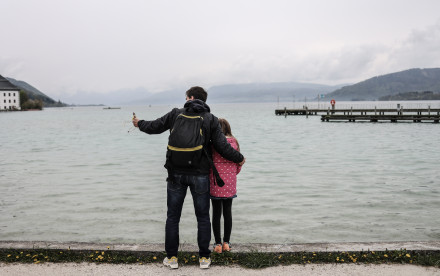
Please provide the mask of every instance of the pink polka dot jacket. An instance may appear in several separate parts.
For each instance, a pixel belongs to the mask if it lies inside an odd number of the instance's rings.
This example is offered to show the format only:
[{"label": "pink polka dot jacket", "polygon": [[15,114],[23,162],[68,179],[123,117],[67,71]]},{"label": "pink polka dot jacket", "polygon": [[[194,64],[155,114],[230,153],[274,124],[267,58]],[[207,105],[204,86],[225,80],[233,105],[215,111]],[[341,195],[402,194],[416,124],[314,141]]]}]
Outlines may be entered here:
[{"label": "pink polka dot jacket", "polygon": [[[215,184],[214,176],[211,168],[210,177],[210,191],[211,197],[220,198],[232,198],[236,197],[237,174],[240,172],[241,168],[238,164],[228,160],[224,158],[212,148],[212,156],[214,164],[218,171],[220,176],[225,184],[223,187],[220,187]],[[231,145],[235,149],[239,148],[238,147],[237,141],[232,137],[226,139]]]}]

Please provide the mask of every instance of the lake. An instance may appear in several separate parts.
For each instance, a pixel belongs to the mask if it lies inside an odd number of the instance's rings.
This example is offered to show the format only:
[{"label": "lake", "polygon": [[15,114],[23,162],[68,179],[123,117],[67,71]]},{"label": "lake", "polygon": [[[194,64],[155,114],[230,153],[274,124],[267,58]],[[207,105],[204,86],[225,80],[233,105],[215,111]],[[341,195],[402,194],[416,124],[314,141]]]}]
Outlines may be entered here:
[{"label": "lake", "polygon": [[[232,243],[295,243],[328,242],[423,241],[440,240],[440,165],[440,124],[420,123],[321,122],[320,116],[274,116],[275,108],[298,108],[305,104],[315,108],[318,103],[291,103],[228,104],[210,104],[212,113],[229,121],[247,162],[238,176],[238,196],[233,203],[233,218]],[[131,127],[132,111],[141,119],[157,119],[175,106],[123,106],[119,109],[105,110],[101,107],[46,108],[42,111],[14,112],[0,113],[0,240],[124,243],[163,243],[166,215],[166,171],[164,167],[168,134],[148,135]],[[181,242],[196,243],[196,223],[191,196],[188,191],[180,224]],[[396,107],[396,102],[338,102],[336,108]],[[400,102],[407,108],[440,108],[440,101],[428,102]],[[328,103],[320,103],[320,107],[327,107]]]}]

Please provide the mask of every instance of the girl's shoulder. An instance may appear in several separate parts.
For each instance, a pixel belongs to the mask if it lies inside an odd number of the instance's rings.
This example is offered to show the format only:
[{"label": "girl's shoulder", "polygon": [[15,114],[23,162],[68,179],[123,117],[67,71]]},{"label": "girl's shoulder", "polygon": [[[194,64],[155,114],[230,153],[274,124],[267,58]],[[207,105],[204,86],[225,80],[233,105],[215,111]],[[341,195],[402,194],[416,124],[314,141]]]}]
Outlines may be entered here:
[{"label": "girl's shoulder", "polygon": [[238,147],[238,142],[235,137],[231,137],[227,136],[226,138],[229,144],[231,144],[231,146],[233,146],[236,150]]},{"label": "girl's shoulder", "polygon": [[237,141],[235,137],[227,136],[226,137],[227,141],[231,144],[233,143],[237,143]]}]

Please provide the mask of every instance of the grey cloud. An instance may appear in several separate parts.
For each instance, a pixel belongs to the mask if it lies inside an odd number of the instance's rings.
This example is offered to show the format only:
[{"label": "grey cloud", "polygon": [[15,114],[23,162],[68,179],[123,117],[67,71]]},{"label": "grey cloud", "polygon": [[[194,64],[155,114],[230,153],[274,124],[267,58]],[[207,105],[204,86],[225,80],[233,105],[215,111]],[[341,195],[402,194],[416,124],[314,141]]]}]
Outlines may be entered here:
[{"label": "grey cloud", "polygon": [[[9,26],[2,31],[9,40],[0,42],[0,74],[27,81],[54,98],[73,95],[78,91],[93,91],[102,93],[142,86],[149,91],[155,92],[198,84],[206,87],[230,83],[304,81],[328,84],[359,81],[372,76],[415,67],[437,67],[436,62],[439,58],[439,24],[423,29],[438,13],[440,1],[426,0],[421,4],[416,1],[369,1],[361,4],[350,1],[315,1],[241,1],[212,2],[208,1],[56,1],[52,0],[32,1],[9,1],[4,6],[8,11],[0,20],[0,24]],[[388,11],[394,7],[393,14]],[[21,16],[15,21],[17,13]]]},{"label": "grey cloud", "polygon": [[390,63],[395,67],[403,68],[416,67],[440,67],[440,20],[438,20],[436,24],[430,26],[422,30],[414,30],[407,39],[403,41],[401,45],[396,46],[390,54]]}]

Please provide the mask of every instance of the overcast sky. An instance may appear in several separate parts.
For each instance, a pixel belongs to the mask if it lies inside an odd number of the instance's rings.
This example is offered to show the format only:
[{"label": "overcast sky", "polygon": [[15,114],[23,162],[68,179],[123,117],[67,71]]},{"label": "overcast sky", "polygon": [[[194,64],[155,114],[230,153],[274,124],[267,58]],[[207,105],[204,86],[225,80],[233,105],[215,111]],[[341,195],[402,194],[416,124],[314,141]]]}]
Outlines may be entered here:
[{"label": "overcast sky", "polygon": [[258,82],[286,82],[290,81],[335,84],[360,81],[378,75],[414,68],[427,68],[440,67],[440,0],[270,0],[199,0],[116,1],[110,0],[0,0],[1,13],[0,20],[0,75],[26,81],[48,95],[57,99],[83,91],[104,93],[110,91],[143,87],[152,92],[196,85],[207,87],[220,84]]}]

